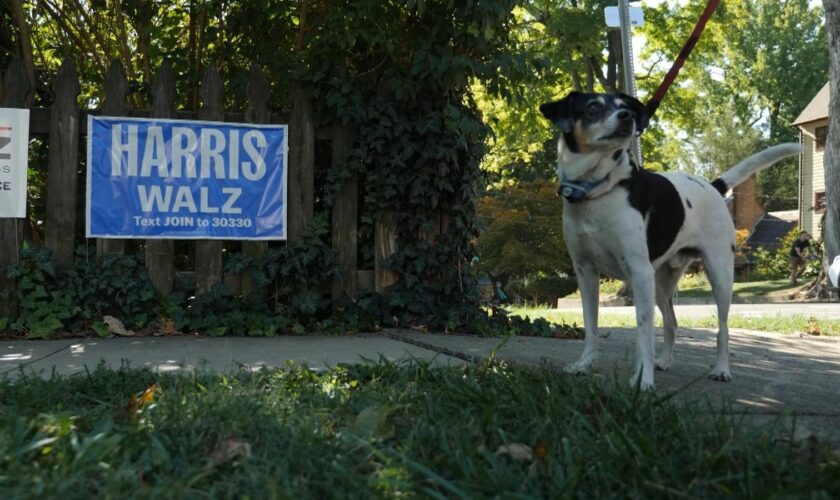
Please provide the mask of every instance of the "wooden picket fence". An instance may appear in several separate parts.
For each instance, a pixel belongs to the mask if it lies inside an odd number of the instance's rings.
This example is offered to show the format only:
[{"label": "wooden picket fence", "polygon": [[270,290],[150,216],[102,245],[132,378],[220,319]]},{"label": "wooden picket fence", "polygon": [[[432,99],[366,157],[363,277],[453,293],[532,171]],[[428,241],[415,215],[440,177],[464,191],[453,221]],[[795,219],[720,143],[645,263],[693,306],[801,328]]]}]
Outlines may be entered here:
[{"label": "wooden picket fence", "polygon": [[[52,251],[58,268],[71,264],[77,243],[77,209],[78,175],[80,138],[86,136],[87,114],[255,123],[287,123],[289,132],[287,234],[289,242],[300,239],[305,225],[313,216],[316,140],[331,142],[331,165],[343,162],[352,142],[352,129],[337,123],[317,130],[314,123],[310,93],[299,85],[293,86],[289,97],[292,107],[289,116],[269,111],[269,82],[258,66],[253,66],[247,85],[248,104],[244,112],[226,112],[223,108],[223,86],[218,68],[208,68],[204,73],[199,93],[202,105],[197,112],[175,111],[175,75],[170,65],[164,62],[157,71],[152,90],[152,108],[148,110],[130,109],[127,103],[129,88],[123,66],[118,60],[112,63],[104,79],[105,100],[99,110],[81,110],[77,102],[81,87],[73,62],[65,60],[52,83],[55,99],[50,108],[30,108],[30,137],[48,138],[49,147],[46,190],[46,212],[44,245]],[[382,265],[396,249],[394,237],[395,229],[387,217],[375,226],[375,270],[357,269],[358,179],[354,176],[343,182],[334,204],[331,217],[331,241],[338,258],[342,275],[333,283],[332,292],[334,300],[343,295],[355,298],[359,290],[370,289],[382,290],[396,282],[396,276]],[[171,293],[175,274],[173,240],[152,239],[145,241],[145,262],[149,275],[157,290],[164,295]],[[225,242],[218,240],[195,240],[194,268],[197,291],[205,291],[224,280],[222,259]],[[18,259],[23,237],[23,219],[0,219],[0,298],[13,289],[5,270]],[[31,102],[32,88],[21,62],[13,59],[3,77],[3,107],[27,108]],[[96,243],[97,255],[126,253],[126,240],[98,239]],[[266,252],[268,242],[242,241],[243,252],[256,255]],[[17,307],[11,301],[0,299],[0,316],[14,315]],[[245,280],[235,285],[247,292],[250,284]]]}]

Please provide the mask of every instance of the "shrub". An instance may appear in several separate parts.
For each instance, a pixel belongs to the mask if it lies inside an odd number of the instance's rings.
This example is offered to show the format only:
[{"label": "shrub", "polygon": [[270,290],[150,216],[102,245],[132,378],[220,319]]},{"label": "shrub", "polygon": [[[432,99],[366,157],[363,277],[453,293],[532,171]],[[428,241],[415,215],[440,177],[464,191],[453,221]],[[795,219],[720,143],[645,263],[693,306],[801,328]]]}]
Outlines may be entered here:
[{"label": "shrub", "polygon": [[[753,267],[751,277],[760,280],[783,279],[790,275],[790,249],[800,233],[800,228],[796,227],[786,234],[782,240],[781,245],[776,251],[772,253],[763,247],[759,247],[752,251],[750,255]],[[808,266],[803,276],[808,277],[815,276],[819,270],[819,260],[808,261]],[[811,251],[813,255],[819,256],[821,253],[818,242],[812,240],[811,245]]]},{"label": "shrub", "polygon": [[[510,318],[499,309],[489,313],[476,307],[440,307],[426,313],[419,309],[415,315],[394,315],[395,303],[404,296],[362,293],[355,302],[345,299],[333,303],[329,300],[330,284],[339,272],[335,255],[325,240],[327,226],[324,217],[317,217],[305,230],[302,239],[268,251],[260,256],[234,254],[227,256],[225,273],[249,276],[255,291],[237,296],[221,284],[202,294],[195,294],[192,285],[181,274],[176,292],[166,298],[159,297],[149,279],[141,255],[115,255],[95,258],[83,247],[77,251],[74,263],[64,271],[57,270],[49,249],[27,246],[22,249],[20,262],[10,267],[8,275],[17,285],[13,296],[21,306],[18,318],[0,318],[0,332],[7,329],[31,338],[52,338],[59,332],[94,332],[104,336],[109,334],[102,317],[110,314],[140,333],[196,332],[211,335],[272,336],[285,333],[301,334],[311,331],[342,333],[375,329],[381,326],[407,326],[420,325],[437,330],[476,332],[483,335],[502,335],[513,334],[542,335],[569,334],[543,322]],[[535,290],[562,289],[557,277],[537,280]],[[411,310],[413,303],[396,304],[397,309]]]},{"label": "shrub", "polygon": [[567,275],[551,274],[534,274],[521,279],[511,281],[508,286],[508,294],[521,300],[536,303],[552,302],[558,298],[566,296],[576,291],[577,287],[577,283],[575,278]]}]

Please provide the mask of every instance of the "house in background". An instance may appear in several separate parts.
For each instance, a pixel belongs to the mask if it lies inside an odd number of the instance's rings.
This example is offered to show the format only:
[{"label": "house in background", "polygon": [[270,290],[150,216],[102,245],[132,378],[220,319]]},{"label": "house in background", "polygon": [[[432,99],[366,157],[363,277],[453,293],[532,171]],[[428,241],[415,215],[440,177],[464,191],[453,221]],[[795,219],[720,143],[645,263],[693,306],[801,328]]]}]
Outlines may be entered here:
[{"label": "house in background", "polygon": [[829,86],[827,82],[794,122],[800,131],[800,141],[804,148],[800,161],[799,186],[799,218],[801,228],[807,231],[816,238],[821,238],[819,224],[825,209],[825,181],[824,150],[828,128]]},{"label": "house in background", "polygon": [[[785,235],[798,225],[799,219],[798,210],[767,212],[762,203],[759,201],[755,176],[752,176],[735,188],[725,200],[732,219],[737,230],[747,230],[749,235],[745,243],[747,248],[752,249],[763,248],[771,253],[775,253],[780,246]],[[752,265],[750,254],[739,254],[735,258],[735,267],[737,272],[744,272]]]}]

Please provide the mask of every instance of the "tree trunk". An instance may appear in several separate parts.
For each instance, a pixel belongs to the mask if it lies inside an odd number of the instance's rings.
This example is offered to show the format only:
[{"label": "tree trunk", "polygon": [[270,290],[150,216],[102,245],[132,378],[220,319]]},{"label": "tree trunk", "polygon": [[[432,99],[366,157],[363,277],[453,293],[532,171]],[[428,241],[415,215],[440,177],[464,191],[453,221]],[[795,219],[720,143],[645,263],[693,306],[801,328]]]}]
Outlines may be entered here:
[{"label": "tree trunk", "polygon": [[31,82],[30,94],[27,95],[26,104],[31,104],[32,100],[37,84],[34,67],[33,52],[30,37],[30,30],[26,20],[21,0],[9,0],[8,4],[17,25],[20,39],[19,41],[22,59],[28,80]]},{"label": "tree trunk", "polygon": [[840,254],[840,124],[836,123],[836,119],[840,116],[840,89],[837,84],[840,80],[840,0],[823,0],[826,13],[826,28],[829,47],[830,71],[829,129],[825,149],[824,163],[825,168],[826,203],[825,233],[823,237],[825,244],[825,253],[829,263],[833,261],[834,257]]}]

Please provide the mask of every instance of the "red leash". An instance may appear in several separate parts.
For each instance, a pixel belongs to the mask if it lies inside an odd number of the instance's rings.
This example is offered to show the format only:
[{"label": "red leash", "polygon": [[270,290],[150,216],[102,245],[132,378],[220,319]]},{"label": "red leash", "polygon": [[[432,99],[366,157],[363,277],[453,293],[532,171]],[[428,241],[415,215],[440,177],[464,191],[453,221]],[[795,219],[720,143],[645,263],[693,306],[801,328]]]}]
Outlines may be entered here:
[{"label": "red leash", "polygon": [[668,73],[652,98],[647,102],[646,106],[649,117],[653,116],[665,95],[676,78],[689,55],[698,41],[708,21],[719,5],[721,0],[709,0],[705,9]]}]

